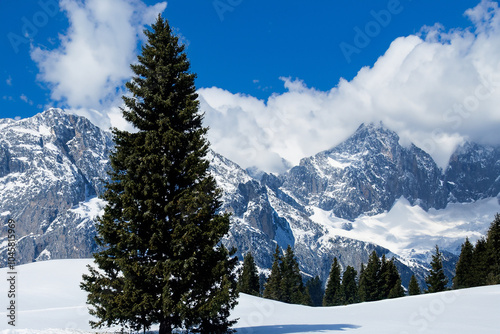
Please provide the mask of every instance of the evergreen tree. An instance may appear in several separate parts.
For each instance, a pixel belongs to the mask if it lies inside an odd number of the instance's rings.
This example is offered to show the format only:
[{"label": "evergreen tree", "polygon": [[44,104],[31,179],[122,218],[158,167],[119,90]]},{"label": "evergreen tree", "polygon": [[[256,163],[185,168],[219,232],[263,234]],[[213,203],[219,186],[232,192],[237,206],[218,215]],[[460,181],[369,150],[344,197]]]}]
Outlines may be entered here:
[{"label": "evergreen tree", "polygon": [[425,280],[428,287],[427,292],[430,293],[440,292],[446,290],[446,286],[448,281],[444,273],[442,261],[442,255],[440,251],[438,246],[436,244],[436,251],[432,258],[431,265],[431,269],[429,274]]},{"label": "evergreen tree", "polygon": [[382,287],[381,274],[381,262],[376,252],[377,251],[373,251],[370,256],[367,266],[364,268],[363,272],[360,276],[360,288],[364,289],[360,293],[360,298],[364,298],[360,301],[375,301],[380,299]]},{"label": "evergreen tree", "polygon": [[487,284],[487,277],[489,272],[490,266],[490,261],[488,249],[487,242],[485,238],[480,238],[476,243],[473,251],[473,255],[472,276],[473,286],[483,286]]},{"label": "evergreen tree", "polygon": [[421,294],[421,290],[418,282],[414,274],[412,276],[409,283],[409,294],[410,296],[414,295],[418,295]]},{"label": "evergreen tree", "polygon": [[206,157],[209,145],[206,139],[207,128],[203,127],[194,84],[195,74],[189,72],[190,65],[182,46],[167,22],[159,15],[157,21],[145,32],[147,39],[137,63],[131,66],[135,76],[126,85],[132,96],[123,97],[125,105],[122,116],[136,128],[135,132],[113,130],[116,146],[111,158],[110,181],[103,196],[107,203],[103,215],[96,220],[97,242],[103,250],[93,255],[98,269],[89,266],[90,274],[83,276],[82,289],[88,292],[87,302],[92,306],[90,313],[98,319],[91,323],[94,328],[118,324],[136,330],[145,330],[155,323],[160,325],[159,334],[171,333],[174,328],[185,328],[194,332],[213,333],[228,333],[233,322],[228,320],[230,310],[235,306],[237,297],[236,278],[233,272],[236,261],[220,242],[229,229],[229,215],[220,215],[220,191],[208,170],[209,163]]},{"label": "evergreen tree", "polygon": [[363,263],[362,262],[360,269],[359,277],[358,290],[358,297],[361,302],[367,301],[368,295],[366,278],[365,271],[365,267]]},{"label": "evergreen tree", "polygon": [[384,263],[384,260],[382,261],[381,278],[382,285],[380,299],[392,298],[396,298],[404,296],[405,292],[404,291],[399,273],[393,259]]},{"label": "evergreen tree", "polygon": [[341,279],[341,269],[338,263],[337,258],[334,258],[331,268],[323,300],[323,306],[331,306],[340,305],[342,302]]},{"label": "evergreen tree", "polygon": [[461,251],[459,259],[456,265],[456,274],[453,280],[453,288],[456,289],[467,288],[475,286],[474,277],[474,269],[473,256],[474,248],[467,237],[464,243],[461,248]]},{"label": "evergreen tree", "polygon": [[293,251],[290,245],[288,246],[281,263],[281,280],[280,284],[281,296],[280,300],[287,303],[300,304],[310,304],[308,296],[306,296],[301,274],[300,275],[299,265],[296,259]]},{"label": "evergreen tree", "polygon": [[392,298],[397,298],[402,297],[405,295],[405,291],[402,285],[402,282],[400,278],[398,278],[393,286],[389,292],[387,298],[391,299]]},{"label": "evergreen tree", "polygon": [[264,298],[271,299],[279,301],[281,300],[281,279],[282,281],[281,264],[282,258],[280,252],[281,252],[279,247],[277,244],[274,255],[274,259],[270,275],[265,285],[263,296]]},{"label": "evergreen tree", "polygon": [[261,295],[260,294],[260,287],[259,276],[257,268],[253,257],[250,251],[244,257],[243,265],[240,276],[239,275],[238,286],[239,292],[257,296]]},{"label": "evergreen tree", "polygon": [[347,266],[342,278],[342,290],[344,294],[344,304],[351,304],[359,302],[358,292],[358,288],[356,280],[357,273],[355,269],[351,266]]},{"label": "evergreen tree", "polygon": [[490,266],[489,271],[487,277],[487,284],[500,284],[500,214],[496,214],[494,220],[491,224],[487,234],[487,247]]},{"label": "evergreen tree", "polygon": [[306,290],[308,293],[311,299],[312,306],[321,306],[324,294],[324,290],[323,289],[321,280],[318,275],[313,278],[309,279],[306,283]]}]

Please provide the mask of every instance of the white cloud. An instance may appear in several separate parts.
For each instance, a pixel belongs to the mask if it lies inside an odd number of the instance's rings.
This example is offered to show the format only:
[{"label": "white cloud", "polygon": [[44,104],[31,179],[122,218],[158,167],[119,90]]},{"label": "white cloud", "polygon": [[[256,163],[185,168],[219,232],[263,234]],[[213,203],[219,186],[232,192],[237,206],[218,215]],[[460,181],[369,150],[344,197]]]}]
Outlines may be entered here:
[{"label": "white cloud", "polygon": [[28,98],[25,94],[21,94],[20,99],[24,102],[30,105],[33,105],[33,101]]},{"label": "white cloud", "polygon": [[311,155],[340,143],[363,122],[382,122],[400,135],[402,143],[414,142],[433,156],[440,166],[445,166],[452,151],[461,141],[468,139],[484,143],[500,143],[500,113],[498,109],[500,102],[500,11],[496,2],[483,0],[478,6],[465,12],[475,26],[468,30],[457,29],[446,31],[439,25],[423,28],[420,34],[397,38],[371,68],[362,68],[352,81],[340,80],[337,86],[326,92],[307,87],[303,81],[296,79],[282,78],[288,91],[282,94],[275,94],[265,101],[239,94],[232,94],[220,88],[205,88],[199,90],[202,109],[205,113],[206,124],[210,127],[209,138],[214,149],[245,167],[256,166],[267,171],[283,171],[282,157],[293,164],[298,164],[300,158]]},{"label": "white cloud", "polygon": [[[54,50],[32,49],[31,56],[40,69],[38,79],[48,84],[51,89],[51,98],[77,113],[90,117],[93,122],[106,128],[112,125],[116,111],[115,106],[121,104],[120,96],[124,94],[123,85],[132,75],[130,64],[135,62],[139,43],[144,37],[142,32],[146,24],[151,24],[159,13],[166,9],[166,1],[149,7],[139,0],[89,0],[85,1],[69,0],[60,0],[60,6],[67,14],[70,25],[66,34],[61,36],[61,46]],[[114,116],[108,117],[108,112]]]}]

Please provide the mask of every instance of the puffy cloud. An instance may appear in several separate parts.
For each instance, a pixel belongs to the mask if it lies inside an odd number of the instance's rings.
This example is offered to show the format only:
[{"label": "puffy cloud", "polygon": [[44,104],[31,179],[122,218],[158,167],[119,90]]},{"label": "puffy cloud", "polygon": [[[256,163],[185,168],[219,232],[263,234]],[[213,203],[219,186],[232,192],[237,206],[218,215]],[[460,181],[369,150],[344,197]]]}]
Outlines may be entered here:
[{"label": "puffy cloud", "polygon": [[210,127],[209,138],[215,150],[237,162],[243,167],[255,166],[267,171],[280,172],[288,166],[281,159],[296,165],[302,157],[309,156],[338,144],[354,131],[363,122],[382,122],[400,135],[402,144],[413,142],[433,156],[440,166],[444,167],[456,145],[466,139],[485,143],[500,143],[500,113],[498,109],[500,102],[500,11],[496,2],[483,0],[480,4],[464,13],[474,25],[468,30],[455,29],[445,32],[440,25],[422,28],[420,34],[397,38],[372,67],[362,68],[351,82],[341,79],[337,86],[325,92],[309,88],[299,79],[282,78],[288,92],[273,95],[266,101],[239,94],[232,94],[220,88],[205,88],[199,90],[202,109],[205,113],[206,124]]},{"label": "puffy cloud", "polygon": [[32,49],[31,56],[40,69],[38,79],[48,84],[51,90],[51,98],[74,112],[88,117],[97,124],[105,128],[120,120],[114,116],[117,112],[115,106],[121,103],[120,97],[124,94],[123,85],[132,75],[130,64],[135,62],[139,43],[144,39],[143,32],[144,26],[154,21],[157,15],[166,9],[166,1],[149,7],[140,0],[89,0],[85,1],[69,0],[60,0],[60,6],[67,14],[70,25],[66,34],[61,36],[60,48],[54,50]]}]

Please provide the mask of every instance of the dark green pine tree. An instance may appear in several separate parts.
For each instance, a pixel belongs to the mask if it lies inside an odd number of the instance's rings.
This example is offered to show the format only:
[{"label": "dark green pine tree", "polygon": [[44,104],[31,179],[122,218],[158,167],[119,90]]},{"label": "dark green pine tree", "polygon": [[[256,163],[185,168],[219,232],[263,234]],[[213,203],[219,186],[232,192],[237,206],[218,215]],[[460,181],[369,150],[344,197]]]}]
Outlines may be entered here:
[{"label": "dark green pine tree", "polygon": [[412,276],[409,283],[409,294],[410,296],[414,295],[418,295],[421,294],[421,290],[418,282],[414,274]]},{"label": "dark green pine tree", "polygon": [[464,243],[461,248],[461,253],[456,265],[456,274],[453,280],[453,288],[456,289],[469,288],[475,286],[474,277],[474,261],[473,257],[474,247],[470,242],[467,237]]},{"label": "dark green pine tree", "polygon": [[277,244],[274,255],[274,259],[270,275],[265,285],[263,296],[264,298],[271,299],[279,301],[281,300],[281,282],[282,278],[281,267],[282,258],[280,249]]},{"label": "dark green pine tree", "polygon": [[260,294],[260,287],[259,276],[257,268],[253,257],[251,252],[247,252],[244,258],[243,264],[240,275],[238,281],[238,286],[239,292],[257,296],[261,295]]},{"label": "dark green pine tree", "polygon": [[491,266],[490,261],[487,242],[485,238],[480,238],[476,243],[473,252],[473,265],[472,269],[473,277],[473,286],[483,286],[487,284],[487,277]]},{"label": "dark green pine tree", "polygon": [[220,214],[220,191],[208,169],[209,163],[206,157],[209,145],[206,139],[207,128],[203,127],[194,84],[195,74],[190,73],[190,64],[182,46],[167,22],[159,15],[157,21],[145,32],[147,39],[137,63],[131,66],[135,76],[126,85],[132,96],[123,98],[126,107],[122,110],[125,119],[135,127],[135,132],[113,130],[116,147],[111,157],[110,181],[103,197],[107,202],[104,213],[96,223],[98,245],[104,250],[93,255],[97,269],[89,266],[90,274],[83,276],[82,289],[88,292],[87,300],[96,319],[91,326],[99,327],[117,324],[136,330],[145,330],[155,323],[160,324],[159,334],[171,333],[174,328],[184,328],[193,332],[212,333],[228,333],[233,322],[228,320],[230,310],[235,306],[237,295],[236,278],[233,273],[236,261],[220,241],[229,229],[229,216]]},{"label": "dark green pine tree", "polygon": [[363,263],[361,263],[360,271],[359,275],[358,292],[358,297],[360,302],[368,301],[367,300],[367,295],[368,295],[366,278],[365,271],[365,267]]},{"label": "dark green pine tree", "polygon": [[359,302],[358,292],[358,288],[356,280],[357,274],[356,270],[352,266],[347,266],[342,278],[342,290],[344,294],[344,304],[351,304]]},{"label": "dark green pine tree", "polygon": [[491,224],[487,234],[487,247],[490,266],[489,271],[487,275],[487,284],[500,284],[500,214],[496,214],[494,220]]},{"label": "dark green pine tree", "polygon": [[360,290],[359,294],[362,301],[373,301],[380,300],[381,292],[382,288],[381,273],[381,262],[375,250],[370,255],[368,263],[364,269],[362,274],[360,274]]},{"label": "dark green pine tree", "polygon": [[383,271],[381,275],[382,287],[382,292],[381,299],[391,298],[395,298],[404,297],[405,293],[401,280],[399,273],[393,259],[389,260],[391,261],[386,261],[386,265],[381,267],[383,267]]},{"label": "dark green pine tree", "polygon": [[280,300],[287,303],[300,304],[309,304],[309,300],[305,294],[305,290],[299,268],[299,265],[296,259],[293,250],[289,244],[282,259],[281,268],[281,280],[280,284],[281,296]]},{"label": "dark green pine tree", "polygon": [[428,287],[427,292],[430,293],[445,291],[448,280],[445,275],[444,272],[442,260],[442,255],[440,251],[438,246],[436,244],[436,251],[432,258],[431,265],[431,269],[428,276],[425,279],[426,283]]},{"label": "dark green pine tree", "polygon": [[306,283],[306,289],[311,299],[312,306],[321,306],[324,294],[324,290],[323,289],[321,280],[318,275],[313,278],[309,279]]},{"label": "dark green pine tree", "polygon": [[323,306],[332,306],[341,305],[342,303],[341,276],[341,269],[336,257],[335,257],[332,264],[327,283],[325,293],[323,299]]},{"label": "dark green pine tree", "polygon": [[387,298],[391,299],[392,298],[397,298],[405,296],[405,291],[402,285],[402,282],[400,278],[395,282],[395,283],[389,293]]}]

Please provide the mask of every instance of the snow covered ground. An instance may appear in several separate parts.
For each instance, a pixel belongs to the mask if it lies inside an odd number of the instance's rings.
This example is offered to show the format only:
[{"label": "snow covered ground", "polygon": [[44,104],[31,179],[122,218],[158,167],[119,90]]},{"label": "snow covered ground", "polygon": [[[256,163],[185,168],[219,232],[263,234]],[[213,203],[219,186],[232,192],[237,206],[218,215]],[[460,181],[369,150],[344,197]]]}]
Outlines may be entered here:
[{"label": "snow covered ground", "polygon": [[[421,333],[432,334],[499,333],[500,285],[426,295],[416,296],[390,300],[337,307],[317,308],[286,304],[246,295],[241,295],[239,304],[232,313],[232,318],[240,318],[235,328],[240,333],[266,333],[273,334],[296,333],[336,333],[343,332],[357,334],[406,334]],[[78,288],[82,273],[86,272],[86,265],[93,261],[86,259],[78,260],[54,260],[23,265],[16,268],[17,276],[16,297],[16,328],[7,324],[8,318],[5,311],[9,304],[7,280],[9,276],[7,267],[0,269],[0,334],[84,334],[97,332],[89,327],[85,293]]]}]

